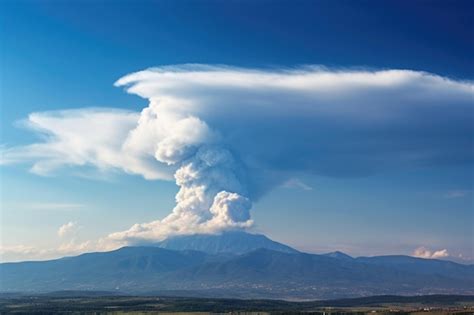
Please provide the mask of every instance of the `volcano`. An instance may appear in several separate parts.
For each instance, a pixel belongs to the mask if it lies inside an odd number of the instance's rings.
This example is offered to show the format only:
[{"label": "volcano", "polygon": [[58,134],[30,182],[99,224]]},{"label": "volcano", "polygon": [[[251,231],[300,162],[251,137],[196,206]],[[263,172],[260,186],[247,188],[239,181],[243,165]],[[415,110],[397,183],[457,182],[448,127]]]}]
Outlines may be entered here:
[{"label": "volcano", "polygon": [[0,264],[0,292],[42,293],[70,290],[112,292],[116,294],[144,294],[207,297],[294,299],[310,300],[375,295],[474,294],[474,265],[464,265],[449,261],[402,256],[352,257],[340,252],[319,255],[300,252],[288,246],[271,240],[263,235],[240,232],[228,232],[217,235],[200,235],[176,236],[157,243],[144,246],[130,246],[107,252],[88,253],[77,256],[46,261],[7,263]]}]

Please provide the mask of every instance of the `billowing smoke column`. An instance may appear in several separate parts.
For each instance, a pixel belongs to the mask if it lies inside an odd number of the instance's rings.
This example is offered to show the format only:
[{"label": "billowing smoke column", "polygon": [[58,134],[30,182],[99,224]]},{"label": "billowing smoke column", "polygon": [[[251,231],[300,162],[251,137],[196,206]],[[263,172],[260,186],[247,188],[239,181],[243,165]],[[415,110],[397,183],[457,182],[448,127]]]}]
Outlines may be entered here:
[{"label": "billowing smoke column", "polygon": [[110,234],[103,242],[117,244],[159,240],[173,234],[215,233],[230,229],[244,229],[253,225],[249,212],[251,205],[268,191],[302,174],[347,178],[365,176],[407,168],[448,166],[474,162],[474,126],[472,119],[474,112],[474,84],[422,72],[406,70],[365,71],[333,70],[312,66],[293,69],[246,69],[223,66],[180,65],[154,68],[126,75],[115,83],[150,102],[140,113],[107,108],[70,110],[29,114],[27,124],[44,137],[36,143],[10,148],[0,147],[0,164],[32,161],[32,173],[49,174],[60,168],[83,168],[120,171],[141,176],[148,180],[175,180],[180,187],[173,212],[161,220],[134,225],[126,231]]},{"label": "billowing smoke column", "polygon": [[215,233],[223,230],[247,228],[251,226],[253,222],[250,217],[251,202],[246,196],[245,186],[239,176],[242,167],[229,150],[219,143],[219,135],[210,129],[206,123],[195,117],[177,114],[176,108],[180,106],[179,101],[167,100],[161,100],[152,103],[142,111],[137,128],[131,131],[130,135],[124,145],[129,150],[137,150],[143,152],[154,150],[153,154],[157,161],[176,168],[174,175],[176,183],[180,188],[176,196],[176,205],[172,212],[165,219],[143,224],[136,224],[128,231],[111,234],[110,238],[128,242],[160,239],[176,234],[201,233]]}]

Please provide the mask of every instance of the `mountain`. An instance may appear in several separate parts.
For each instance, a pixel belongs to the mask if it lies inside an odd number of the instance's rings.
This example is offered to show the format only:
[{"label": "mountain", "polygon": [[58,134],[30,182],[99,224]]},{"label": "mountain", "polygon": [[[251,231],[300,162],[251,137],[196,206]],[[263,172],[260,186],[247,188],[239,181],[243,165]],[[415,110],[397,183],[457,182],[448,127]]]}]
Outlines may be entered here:
[{"label": "mountain", "polygon": [[[197,265],[179,273],[180,277],[188,279],[189,284],[181,289],[190,289],[199,283],[206,283],[207,287],[218,287],[225,283],[226,289],[230,289],[244,297],[251,291],[254,297],[265,298],[298,298],[307,299],[390,294],[400,294],[404,295],[446,293],[454,292],[466,294],[474,294],[474,266],[468,266],[450,262],[407,257],[417,261],[408,268],[405,264],[391,261],[381,264],[371,261],[367,263],[356,259],[349,260],[345,257],[339,258],[303,253],[291,254],[262,249],[254,251],[228,260]],[[167,280],[177,279],[172,277]]]},{"label": "mountain", "polygon": [[[438,260],[429,260],[405,256],[351,257],[341,252],[322,255],[302,253],[258,235],[228,233],[217,236],[197,236],[173,238],[158,245],[176,248],[170,249],[155,246],[125,247],[111,252],[93,253],[41,262],[0,263],[0,292],[46,292],[66,290],[111,291],[129,294],[146,294],[248,298],[295,299],[320,299],[390,294],[412,295],[425,294],[474,294],[474,266]],[[260,245],[276,246],[279,250],[265,248]],[[252,245],[252,240],[259,240]],[[183,240],[190,240],[189,245]]]},{"label": "mountain", "polygon": [[191,250],[200,251],[211,254],[223,253],[232,254],[241,254],[262,248],[287,253],[298,253],[298,251],[286,245],[274,241],[261,234],[252,234],[240,231],[231,231],[216,235],[210,234],[203,234],[176,236],[166,239],[163,241],[156,244],[156,246],[167,249],[176,250]]},{"label": "mountain", "polygon": [[115,290],[124,285],[128,290],[141,291],[142,283],[149,289],[151,282],[161,275],[195,265],[206,263],[207,254],[201,252],[187,251],[174,251],[153,247],[124,247],[114,251],[82,254],[78,256],[46,261],[38,261],[0,264],[0,291],[49,291],[70,289],[75,290]]},{"label": "mountain", "polygon": [[[384,266],[388,268],[394,269],[400,272],[408,272],[420,274],[436,274],[445,277],[454,277],[458,278],[469,277],[472,273],[474,265],[470,265],[467,269],[463,268],[459,268],[460,264],[450,261],[431,259],[420,259],[415,257],[399,255],[390,255],[386,256],[364,257],[357,257],[355,261],[377,266]],[[474,282],[472,284],[474,288]]]}]

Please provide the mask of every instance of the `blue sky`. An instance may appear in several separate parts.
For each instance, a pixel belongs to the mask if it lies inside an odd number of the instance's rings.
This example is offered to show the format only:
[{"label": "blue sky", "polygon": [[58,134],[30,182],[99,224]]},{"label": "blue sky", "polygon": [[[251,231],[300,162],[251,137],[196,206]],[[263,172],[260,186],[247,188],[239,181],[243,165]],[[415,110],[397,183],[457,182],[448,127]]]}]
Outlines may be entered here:
[{"label": "blue sky", "polygon": [[[4,1],[1,5],[1,145],[7,149],[38,141],[38,135],[22,127],[22,122],[30,113],[88,107],[111,107],[137,112],[147,106],[148,100],[126,92],[112,84],[125,75],[152,67],[191,63],[218,64],[269,71],[312,65],[321,65],[329,68],[371,71],[390,69],[405,69],[428,72],[457,81],[472,81],[474,76],[473,7],[471,2],[325,1],[272,2],[268,1],[120,1]],[[320,172],[298,172],[287,184],[277,185],[255,202],[251,211],[257,230],[285,243],[313,252],[341,250],[357,256],[394,253],[411,254],[420,246],[432,252],[446,249],[454,260],[473,259],[473,155],[460,155],[457,163],[424,163],[408,168],[386,167],[369,175],[357,176],[326,176]],[[69,241],[82,242],[127,229],[134,224],[164,218],[174,206],[174,196],[179,189],[173,181],[148,180],[121,172],[98,172],[93,167],[72,172],[62,169],[45,177],[28,172],[29,164],[1,165],[1,206],[2,246],[6,248],[56,248],[66,241],[57,237],[58,228],[69,221],[77,226]],[[472,152],[472,129],[467,128],[467,133],[451,139],[466,138],[458,143]],[[39,257],[43,256],[17,250],[12,259]],[[441,135],[460,132],[454,119]],[[465,119],[472,120],[472,108]],[[410,131],[423,135],[417,128]],[[406,138],[417,136],[407,132]]]}]

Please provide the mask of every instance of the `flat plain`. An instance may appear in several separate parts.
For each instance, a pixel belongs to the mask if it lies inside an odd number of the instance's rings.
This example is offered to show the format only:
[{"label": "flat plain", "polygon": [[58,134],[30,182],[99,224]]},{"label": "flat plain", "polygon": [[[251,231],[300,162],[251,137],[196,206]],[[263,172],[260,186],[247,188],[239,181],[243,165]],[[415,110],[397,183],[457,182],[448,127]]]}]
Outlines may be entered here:
[{"label": "flat plain", "polygon": [[144,296],[106,296],[90,294],[70,293],[61,295],[57,293],[50,295],[38,295],[34,296],[20,295],[1,295],[0,300],[0,314],[157,314],[174,313],[199,314],[222,313],[263,314],[295,314],[299,313],[312,314],[474,314],[474,296],[433,295],[427,296],[404,297],[400,296],[381,296],[347,299],[303,302],[276,300],[254,300],[218,299]]}]

